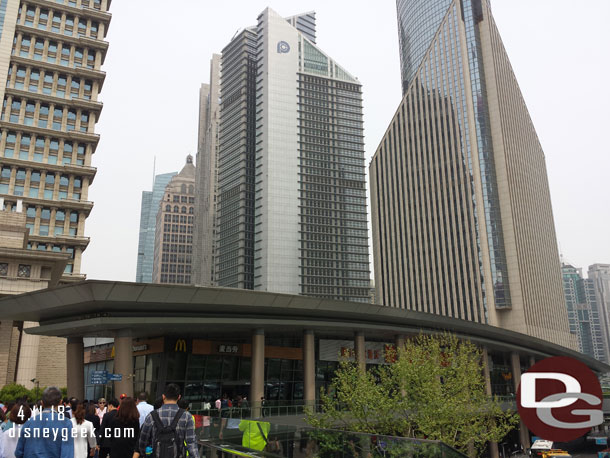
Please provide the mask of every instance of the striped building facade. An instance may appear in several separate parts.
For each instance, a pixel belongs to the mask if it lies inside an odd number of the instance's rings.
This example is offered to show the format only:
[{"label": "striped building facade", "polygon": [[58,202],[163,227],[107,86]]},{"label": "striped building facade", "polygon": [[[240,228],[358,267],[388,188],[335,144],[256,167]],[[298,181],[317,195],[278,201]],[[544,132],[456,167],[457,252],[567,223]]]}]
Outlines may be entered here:
[{"label": "striped building facade", "polygon": [[569,331],[544,155],[514,74],[486,0],[398,0],[399,28],[403,82],[403,99],[370,164],[376,301],[385,305],[433,313],[507,328],[573,348],[577,343]]}]

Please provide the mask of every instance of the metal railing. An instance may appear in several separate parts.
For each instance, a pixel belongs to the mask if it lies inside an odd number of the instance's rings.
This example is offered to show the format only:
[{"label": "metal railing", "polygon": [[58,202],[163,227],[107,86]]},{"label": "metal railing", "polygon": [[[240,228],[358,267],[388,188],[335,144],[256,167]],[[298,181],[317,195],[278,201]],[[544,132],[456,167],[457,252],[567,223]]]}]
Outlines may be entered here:
[{"label": "metal railing", "polygon": [[209,416],[211,418],[229,418],[233,419],[266,418],[280,416],[290,416],[305,415],[306,411],[317,412],[321,412],[321,403],[317,401],[315,403],[311,403],[288,401],[290,402],[274,401],[276,402],[254,403],[245,407],[229,407],[218,409],[204,409],[204,403],[195,402],[190,404],[190,412],[195,415]]},{"label": "metal railing", "polygon": [[268,422],[263,420],[257,421],[244,420],[239,423],[239,428],[231,431],[226,431],[222,438],[201,438],[199,442],[201,457],[216,458],[223,454],[227,456],[244,456],[278,458],[284,457],[301,458],[316,456],[324,456],[330,458],[339,458],[368,457],[375,458],[414,457],[462,458],[467,456],[439,441],[351,432],[345,431],[281,425]]}]

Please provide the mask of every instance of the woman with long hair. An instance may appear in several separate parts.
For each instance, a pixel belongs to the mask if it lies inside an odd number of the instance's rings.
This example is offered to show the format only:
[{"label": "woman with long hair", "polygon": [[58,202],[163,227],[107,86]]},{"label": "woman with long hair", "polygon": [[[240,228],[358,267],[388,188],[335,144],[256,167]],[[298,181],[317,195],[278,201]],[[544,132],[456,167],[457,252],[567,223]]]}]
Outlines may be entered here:
[{"label": "woman with long hair", "polygon": [[2,451],[2,458],[15,458],[15,452],[21,433],[21,429],[23,425],[31,416],[31,410],[27,403],[16,403],[10,411],[8,416],[14,430],[14,434],[8,430],[1,434],[0,435],[0,451]]},{"label": "woman with long hair", "polygon": [[93,424],[96,435],[99,439],[99,432],[101,423],[99,418],[96,413],[96,408],[94,402],[90,402],[85,404],[85,419]]},{"label": "woman with long hair", "polygon": [[[71,419],[73,431],[72,434],[74,438],[74,458],[87,458],[87,456],[94,456],[97,446],[96,436],[93,424],[89,421],[85,419],[85,408],[82,402],[78,402],[77,400],[72,400],[71,405],[72,415]],[[91,451],[92,452],[88,453],[88,446]]]},{"label": "woman with long hair", "polygon": [[139,425],[139,419],[140,415],[134,399],[130,397],[126,397],[121,402],[117,415],[110,420],[110,425],[113,435],[110,441],[110,458],[132,458],[134,451],[136,448],[140,430]]}]

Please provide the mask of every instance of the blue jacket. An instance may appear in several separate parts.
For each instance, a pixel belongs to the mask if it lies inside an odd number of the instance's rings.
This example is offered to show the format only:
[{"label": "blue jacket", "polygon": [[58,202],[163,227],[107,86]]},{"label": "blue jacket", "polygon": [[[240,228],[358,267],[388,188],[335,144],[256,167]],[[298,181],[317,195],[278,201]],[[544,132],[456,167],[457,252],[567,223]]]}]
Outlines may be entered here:
[{"label": "blue jacket", "polygon": [[39,411],[34,411],[31,418],[23,425],[15,453],[16,458],[74,458],[74,439],[72,436],[72,422],[67,418],[60,419],[62,414],[50,409],[45,409],[42,413]]}]

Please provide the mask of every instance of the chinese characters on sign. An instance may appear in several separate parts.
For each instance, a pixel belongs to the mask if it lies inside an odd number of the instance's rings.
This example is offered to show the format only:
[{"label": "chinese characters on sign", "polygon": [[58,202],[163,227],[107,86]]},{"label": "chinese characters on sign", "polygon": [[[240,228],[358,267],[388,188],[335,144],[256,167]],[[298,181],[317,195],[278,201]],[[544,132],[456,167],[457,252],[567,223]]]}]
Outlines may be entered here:
[{"label": "chinese characters on sign", "polygon": [[222,344],[224,345],[219,345],[218,350],[219,353],[224,353],[237,354],[239,350],[239,346],[237,345],[226,345]]},{"label": "chinese characters on sign", "polygon": [[[338,361],[342,358],[346,358],[355,359],[354,341],[344,340],[327,340],[321,339],[319,343],[319,348],[320,360],[325,361]],[[386,364],[390,362],[386,356],[386,350],[395,348],[391,343],[375,342],[366,342],[365,349],[366,362],[370,364]]]}]

